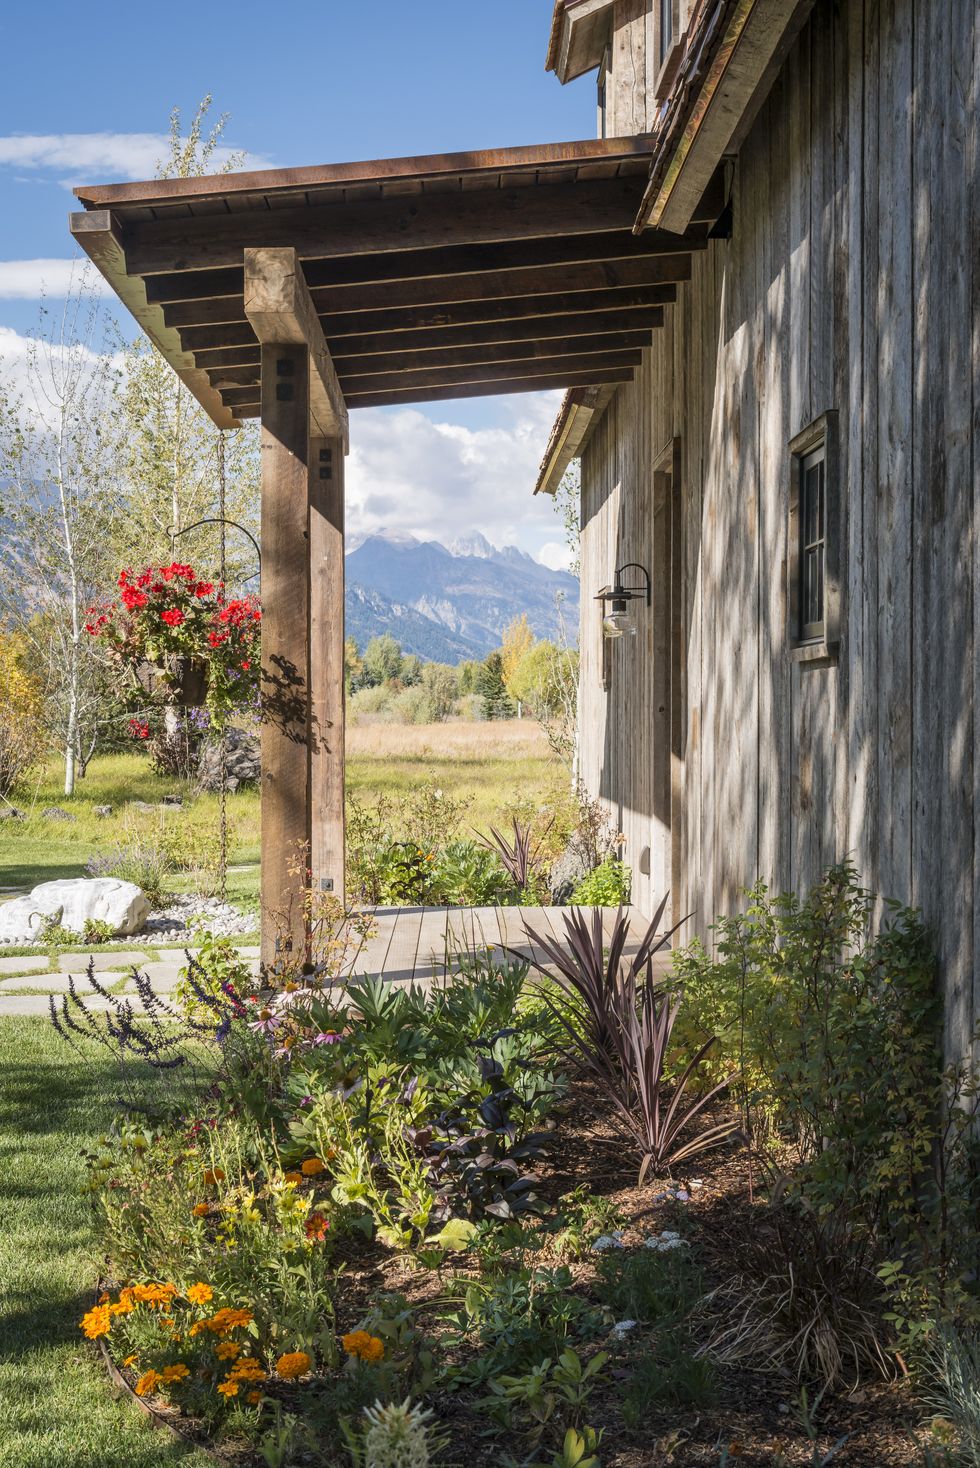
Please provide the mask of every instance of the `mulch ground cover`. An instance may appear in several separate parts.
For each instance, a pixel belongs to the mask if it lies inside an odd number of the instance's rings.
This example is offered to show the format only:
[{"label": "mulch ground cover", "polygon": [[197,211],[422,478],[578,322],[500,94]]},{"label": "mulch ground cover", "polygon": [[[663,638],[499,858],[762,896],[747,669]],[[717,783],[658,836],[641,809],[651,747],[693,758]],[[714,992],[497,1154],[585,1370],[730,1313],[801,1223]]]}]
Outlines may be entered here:
[{"label": "mulch ground cover", "polygon": [[[850,1394],[824,1395],[816,1412],[817,1454],[798,1421],[800,1387],[795,1380],[719,1364],[711,1409],[665,1408],[651,1403],[639,1427],[624,1422],[616,1380],[592,1393],[584,1417],[594,1427],[604,1429],[599,1451],[603,1468],[717,1468],[727,1447],[730,1462],[747,1468],[818,1464],[840,1439],[847,1438],[831,1460],[842,1468],[922,1468],[925,1434],[913,1392],[906,1378],[866,1383]],[[576,1082],[557,1111],[554,1139],[541,1175],[540,1195],[553,1201],[584,1182],[592,1193],[611,1200],[628,1221],[621,1240],[626,1250],[653,1234],[680,1227],[703,1270],[706,1290],[739,1270],[739,1245],[752,1227],[752,1210],[766,1205],[751,1200],[748,1152],[734,1145],[705,1154],[670,1182],[679,1187],[696,1182],[687,1204],[655,1199],[667,1184],[662,1179],[636,1187],[636,1158],[608,1123],[608,1108],[586,1083]],[[421,1269],[408,1257],[354,1235],[338,1241],[335,1259],[343,1268],[336,1296],[338,1334],[354,1329],[381,1293],[399,1292],[419,1311],[421,1325],[438,1327],[436,1301],[449,1279],[465,1271],[465,1256],[454,1256],[440,1272]],[[450,1440],[438,1464],[488,1468],[523,1459],[529,1450],[520,1433],[490,1434],[487,1418],[473,1410],[464,1393],[437,1392],[428,1404]],[[624,1380],[636,1351],[628,1336],[619,1343],[597,1342],[613,1354],[606,1371]],[[575,1289],[588,1298],[596,1279],[597,1254],[570,1264]],[[253,1460],[225,1443],[221,1459],[242,1464]],[[284,1405],[301,1412],[301,1398],[284,1392]],[[532,1457],[548,1462],[552,1451],[542,1445]],[[585,1359],[596,1347],[579,1350]]]}]

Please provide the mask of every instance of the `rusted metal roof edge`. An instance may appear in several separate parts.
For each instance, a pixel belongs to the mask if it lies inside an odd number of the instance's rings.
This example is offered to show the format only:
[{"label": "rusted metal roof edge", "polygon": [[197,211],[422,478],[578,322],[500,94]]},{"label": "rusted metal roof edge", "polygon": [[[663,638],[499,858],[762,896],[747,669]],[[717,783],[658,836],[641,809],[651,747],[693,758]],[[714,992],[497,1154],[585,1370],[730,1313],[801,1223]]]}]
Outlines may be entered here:
[{"label": "rusted metal roof edge", "polygon": [[650,153],[651,141],[648,134],[624,137],[529,145],[514,148],[370,160],[287,169],[273,169],[185,178],[77,186],[73,192],[87,209],[220,197],[248,192],[271,194],[333,185],[383,183],[415,178],[422,179],[454,174],[467,175],[592,162],[627,161]]}]

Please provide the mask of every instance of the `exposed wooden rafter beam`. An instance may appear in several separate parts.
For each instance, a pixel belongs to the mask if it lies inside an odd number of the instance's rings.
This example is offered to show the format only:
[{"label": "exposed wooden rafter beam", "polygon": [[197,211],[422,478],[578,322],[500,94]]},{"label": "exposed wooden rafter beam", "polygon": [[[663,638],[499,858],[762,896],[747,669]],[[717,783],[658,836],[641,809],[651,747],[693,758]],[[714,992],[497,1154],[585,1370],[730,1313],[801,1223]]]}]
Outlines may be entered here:
[{"label": "exposed wooden rafter beam", "polygon": [[[489,303],[525,297],[534,302],[559,291],[566,298],[577,292],[603,292],[621,288],[671,285],[691,279],[691,256],[684,253],[629,260],[595,262],[559,267],[531,267],[486,275],[442,277],[404,283],[353,287],[318,287],[309,292],[320,317],[333,323],[349,313],[377,311],[388,314],[414,307],[442,308],[464,303]],[[182,302],[162,307],[165,323],[176,328],[198,325],[231,323],[245,318],[242,296]]]},{"label": "exposed wooden rafter beam", "polygon": [[70,226],[74,238],[119,298],[124,303],[150,340],[164,355],[192,394],[202,405],[216,424],[223,429],[240,427],[239,419],[226,408],[220,397],[212,388],[205,374],[197,369],[193,357],[183,349],[177,332],[166,323],[161,307],[147,302],[143,279],[130,273],[119,230],[108,210],[71,213]]},{"label": "exposed wooden rafter beam", "polygon": [[633,178],[615,178],[568,184],[544,184],[456,194],[356,202],[133,222],[126,228],[125,247],[130,269],[141,274],[208,269],[238,265],[243,248],[291,247],[303,260],[332,258],[353,253],[560,236],[622,230],[631,226],[642,198],[644,181]]},{"label": "exposed wooden rafter beam", "polygon": [[[378,374],[390,378],[426,369],[438,372],[464,373],[474,368],[506,363],[533,363],[541,358],[550,359],[569,357],[577,360],[627,351],[637,351],[651,344],[651,331],[594,336],[533,340],[496,346],[478,345],[466,348],[335,357],[334,361],[342,382],[353,376]],[[213,386],[218,388],[258,385],[260,367],[255,365],[206,369]]]},{"label": "exposed wooden rafter beam", "polygon": [[[347,337],[394,339],[400,334],[407,345],[410,337],[436,341],[434,333],[478,328],[492,331],[499,328],[508,334],[516,328],[533,330],[537,324],[555,334],[566,334],[566,322],[588,316],[625,318],[655,310],[676,300],[675,285],[522,298],[510,301],[467,303],[454,306],[357,313],[320,320],[334,352]],[[238,322],[181,327],[180,338],[187,352],[228,345],[255,345],[255,336],[247,320]],[[579,323],[573,329],[580,334],[585,328]]]},{"label": "exposed wooden rafter beam", "polygon": [[[432,279],[440,277],[480,276],[497,271],[643,258],[704,249],[707,242],[706,228],[697,225],[681,236],[651,230],[637,236],[632,230],[529,241],[438,248],[341,257],[333,261],[307,260],[303,270],[310,288],[378,284]],[[218,269],[164,273],[146,278],[147,300],[159,304],[242,295],[242,272],[238,266]]]},{"label": "exposed wooden rafter beam", "polygon": [[[601,336],[616,332],[631,336],[643,331],[649,332],[663,325],[662,307],[644,307],[632,310],[587,313],[496,323],[478,323],[456,326],[339,337],[332,343],[328,341],[335,364],[343,358],[356,355],[396,355],[404,351],[424,352],[476,346],[545,341],[550,338],[573,336]],[[206,370],[257,365],[260,359],[259,345],[254,341],[235,346],[193,349],[197,366]]]},{"label": "exposed wooden rafter beam", "polygon": [[[633,368],[614,368],[575,373],[564,373],[549,377],[520,377],[498,379],[491,387],[486,384],[466,384],[429,388],[419,388],[401,391],[391,390],[353,394],[347,399],[350,410],[363,407],[390,406],[430,401],[445,401],[484,396],[490,391],[500,394],[509,394],[602,384],[617,384],[633,380]],[[259,416],[259,404],[257,398],[254,402],[244,401],[235,409],[243,419]]]}]

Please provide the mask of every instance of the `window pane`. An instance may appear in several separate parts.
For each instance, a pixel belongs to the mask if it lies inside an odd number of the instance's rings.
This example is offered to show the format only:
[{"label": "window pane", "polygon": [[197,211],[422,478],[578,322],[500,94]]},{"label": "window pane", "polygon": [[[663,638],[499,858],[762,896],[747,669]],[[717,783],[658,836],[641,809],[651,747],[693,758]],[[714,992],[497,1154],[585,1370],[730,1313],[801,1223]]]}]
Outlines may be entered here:
[{"label": "window pane", "polygon": [[803,458],[799,471],[799,582],[798,586],[799,636],[806,640],[821,637],[824,628],[826,516],[825,483],[825,451],[821,448]]},{"label": "window pane", "polygon": [[660,59],[661,65],[665,61],[670,50],[673,40],[673,0],[660,0]]}]

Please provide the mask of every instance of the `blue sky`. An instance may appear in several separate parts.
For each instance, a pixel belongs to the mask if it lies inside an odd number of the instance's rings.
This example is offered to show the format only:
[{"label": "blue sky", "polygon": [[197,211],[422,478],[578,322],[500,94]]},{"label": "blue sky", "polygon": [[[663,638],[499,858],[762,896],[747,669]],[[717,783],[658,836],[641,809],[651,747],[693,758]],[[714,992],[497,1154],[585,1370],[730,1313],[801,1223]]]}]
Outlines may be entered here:
[{"label": "blue sky", "polygon": [[[233,6],[172,0],[167,6],[89,0],[84,4],[50,1],[4,7],[5,83],[0,102],[0,350],[8,362],[17,355],[17,339],[37,324],[39,283],[62,279],[57,264],[74,254],[66,226],[73,183],[150,176],[174,105],[188,118],[205,92],[214,94],[212,114],[229,113],[226,142],[267,165],[290,165],[567,140],[595,135],[595,93],[591,77],[563,89],[544,68],[552,0],[376,0],[372,3],[240,0]],[[526,474],[543,448],[554,394],[420,406],[408,420],[388,411],[353,416],[352,513],[369,529],[373,443],[384,446],[385,502],[391,504],[393,460],[383,426],[391,421],[415,454],[434,508],[398,526],[447,539],[474,526],[498,541],[505,535],[535,553],[561,538],[545,505],[524,506],[517,490],[509,496],[510,514],[477,513],[483,459],[499,500],[502,476]]]}]

